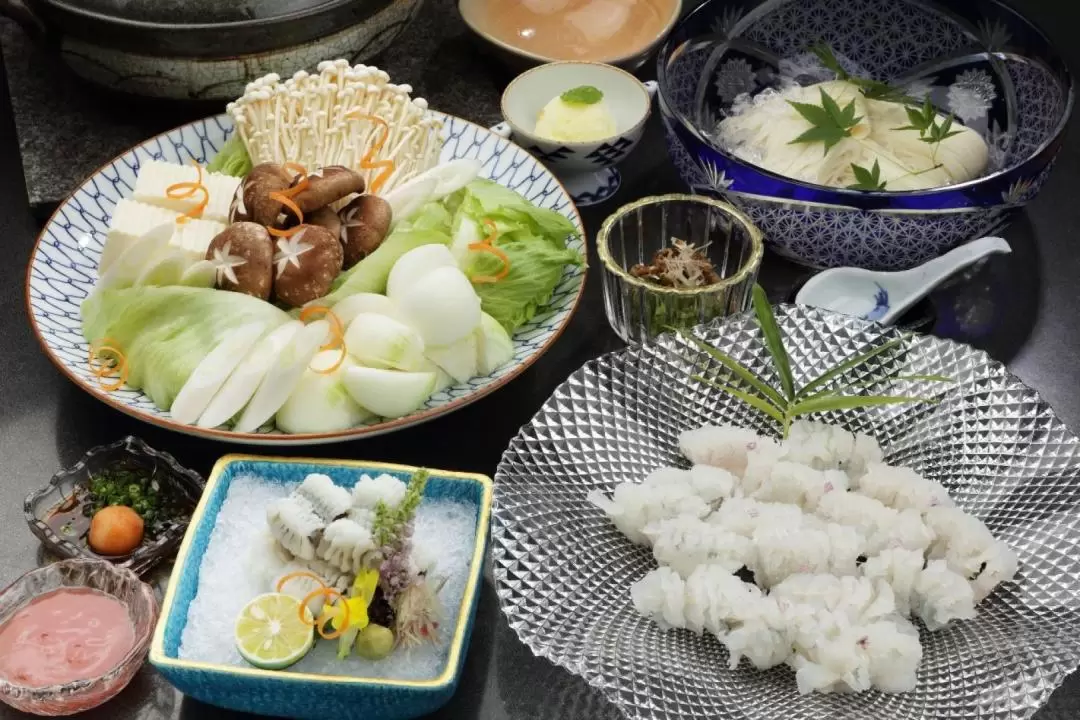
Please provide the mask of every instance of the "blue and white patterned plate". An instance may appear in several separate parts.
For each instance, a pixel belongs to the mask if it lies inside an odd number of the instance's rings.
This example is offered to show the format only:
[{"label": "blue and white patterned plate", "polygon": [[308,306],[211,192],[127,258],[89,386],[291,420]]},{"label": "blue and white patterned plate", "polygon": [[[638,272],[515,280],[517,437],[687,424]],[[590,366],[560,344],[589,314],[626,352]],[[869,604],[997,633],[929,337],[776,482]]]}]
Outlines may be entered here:
[{"label": "blue and white patterned plate", "polygon": [[[32,327],[49,359],[81,388],[115,408],[146,422],[190,434],[235,442],[272,445],[302,445],[342,441],[379,434],[424,422],[470,403],[505,385],[540,357],[561,334],[576,309],[584,288],[585,267],[568,267],[548,306],[514,334],[514,359],[490,375],[477,378],[435,394],[417,413],[398,419],[327,434],[238,433],[220,429],[205,429],[177,423],[141,392],[132,390],[102,391],[87,365],[89,347],[82,335],[80,305],[92,289],[97,277],[97,267],[114,207],[121,198],[131,194],[140,163],[153,159],[184,163],[194,160],[205,164],[232,133],[232,120],[223,115],[190,123],[146,141],[102,167],[60,205],[39,236],[26,273],[26,297]],[[459,118],[438,114],[444,122],[444,143],[441,159],[474,158],[482,162],[481,175],[518,192],[538,206],[553,209],[568,217],[578,229],[579,238],[570,243],[584,254],[585,234],[581,219],[568,193],[553,175],[525,150],[484,128]]]}]

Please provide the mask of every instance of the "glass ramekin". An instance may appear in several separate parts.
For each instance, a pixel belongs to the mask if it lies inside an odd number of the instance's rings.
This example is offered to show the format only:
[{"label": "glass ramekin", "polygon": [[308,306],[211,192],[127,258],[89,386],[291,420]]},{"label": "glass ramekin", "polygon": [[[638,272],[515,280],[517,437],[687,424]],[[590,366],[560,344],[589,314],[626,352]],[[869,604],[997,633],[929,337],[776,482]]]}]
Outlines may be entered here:
[{"label": "glass ramekin", "polygon": [[[640,342],[666,331],[688,328],[747,309],[763,256],[762,234],[744,214],[729,204],[706,197],[683,194],[671,194],[644,198],[621,208],[605,220],[598,236],[598,253],[603,265],[602,273],[606,315],[614,331],[626,342]],[[673,239],[683,240],[702,250],[713,263],[719,282],[696,288],[678,288],[662,286],[631,275],[630,268],[639,263],[650,263],[657,251],[670,246]]]},{"label": "glass ramekin", "polygon": [[91,588],[115,597],[127,607],[135,632],[135,643],[122,661],[114,668],[100,677],[58,685],[35,688],[0,679],[0,701],[24,712],[46,716],[64,716],[84,711],[102,704],[117,695],[131,680],[145,660],[158,616],[158,605],[153,588],[139,580],[133,572],[103,560],[71,559],[54,563],[34,570],[20,577],[0,593],[0,624],[6,622],[34,598],[62,587]]},{"label": "glass ramekin", "polygon": [[[143,576],[174,555],[186,531],[189,517],[198,503],[205,485],[204,479],[197,473],[180,465],[170,454],[155,450],[133,435],[119,441],[91,449],[74,465],[58,471],[48,484],[30,494],[24,501],[24,515],[32,533],[39,538],[48,552],[61,558],[75,558],[104,559]],[[85,489],[93,477],[118,463],[137,465],[155,478],[164,496],[184,512],[154,538],[148,538],[131,554],[124,556],[102,556],[92,551],[84,540],[59,534],[49,525],[49,519],[59,509],[80,509],[86,498]]]}]

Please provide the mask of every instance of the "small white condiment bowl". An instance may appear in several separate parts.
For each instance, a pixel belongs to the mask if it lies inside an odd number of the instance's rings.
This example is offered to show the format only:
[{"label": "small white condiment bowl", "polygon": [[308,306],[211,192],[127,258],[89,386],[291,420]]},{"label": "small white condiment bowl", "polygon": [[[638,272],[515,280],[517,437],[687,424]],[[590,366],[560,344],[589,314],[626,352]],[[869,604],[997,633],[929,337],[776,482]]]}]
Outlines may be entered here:
[{"label": "small white condiment bowl", "polygon": [[[642,82],[629,73],[614,66],[592,62],[555,62],[536,67],[517,76],[507,87],[502,95],[501,108],[504,121],[492,128],[494,132],[514,140],[550,168],[562,181],[578,206],[592,205],[610,198],[619,188],[622,179],[614,167],[632,151],[640,139],[649,116],[656,87],[654,82]],[[560,142],[537,136],[535,130],[538,116],[546,104],[566,91],[581,86],[593,86],[601,91],[614,119],[616,132],[609,137],[587,142]]]}]

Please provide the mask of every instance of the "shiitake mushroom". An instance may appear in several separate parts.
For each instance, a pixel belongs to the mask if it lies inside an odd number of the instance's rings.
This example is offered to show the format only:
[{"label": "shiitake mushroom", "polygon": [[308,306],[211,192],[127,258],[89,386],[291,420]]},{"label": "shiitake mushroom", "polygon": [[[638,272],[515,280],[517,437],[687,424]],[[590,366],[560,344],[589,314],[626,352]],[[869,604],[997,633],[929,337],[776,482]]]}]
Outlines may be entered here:
[{"label": "shiitake mushroom", "polygon": [[330,205],[355,193],[363,192],[365,185],[364,179],[359,173],[342,166],[329,166],[312,171],[304,179],[298,178],[292,184],[306,183],[305,188],[292,196],[292,200],[305,215]]},{"label": "shiitake mushroom", "polygon": [[254,167],[241,184],[242,191],[238,196],[239,201],[234,201],[233,218],[235,220],[245,217],[252,222],[267,226],[276,225],[284,207],[280,201],[272,197],[272,193],[278,193],[289,188],[293,182],[293,178],[283,166],[273,163],[263,163]]},{"label": "shiitake mushroom", "polygon": [[[355,198],[340,215],[331,208],[332,204],[364,191],[365,183],[361,174],[342,166],[328,166],[305,175],[292,173],[290,167],[272,163],[262,163],[254,167],[239,186],[230,211],[231,225],[214,240],[207,252],[207,260],[219,260],[218,286],[268,299],[273,295],[275,300],[289,306],[298,307],[329,292],[333,280],[341,270],[354,265],[379,246],[389,231],[392,208],[381,198],[365,194]],[[302,224],[289,205],[274,197],[275,192],[286,194],[303,215]],[[271,238],[267,228],[290,228],[295,231],[289,237]]]},{"label": "shiitake mushroom", "polygon": [[340,216],[329,207],[325,207],[304,215],[306,224],[319,226],[328,230],[336,237],[340,237],[342,233],[342,221]]},{"label": "shiitake mushroom", "polygon": [[265,300],[269,299],[271,293],[273,248],[269,232],[263,225],[252,222],[238,222],[231,225],[212,239],[204,258],[214,263],[216,274],[215,283],[218,288],[243,293]]},{"label": "shiitake mushroom", "polygon": [[282,304],[293,307],[299,307],[328,293],[334,280],[342,269],[343,251],[337,237],[324,227],[302,223],[290,237],[277,238],[275,243],[273,287],[275,299]]},{"label": "shiitake mushroom", "polygon": [[392,209],[388,202],[379,196],[371,195],[361,195],[353,200],[342,210],[340,236],[344,252],[344,268],[350,268],[379,247],[387,235],[392,221]]}]

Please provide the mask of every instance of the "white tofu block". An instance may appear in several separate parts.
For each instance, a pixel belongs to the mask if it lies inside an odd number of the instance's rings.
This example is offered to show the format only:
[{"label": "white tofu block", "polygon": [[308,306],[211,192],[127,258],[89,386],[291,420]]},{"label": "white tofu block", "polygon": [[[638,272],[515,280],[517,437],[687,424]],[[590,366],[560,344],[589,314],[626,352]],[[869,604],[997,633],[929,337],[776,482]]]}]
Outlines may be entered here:
[{"label": "white tofu block", "polygon": [[188,251],[203,258],[212,240],[227,228],[226,223],[203,219],[188,219],[177,225],[170,244]]},{"label": "white tofu block", "polygon": [[144,204],[125,198],[118,202],[112,215],[105,245],[103,249],[98,268],[99,275],[104,273],[112,262],[137,239],[152,228],[167,223],[175,222],[179,216],[177,212],[156,206]]},{"label": "white tofu block", "polygon": [[[136,180],[133,197],[137,201],[169,209],[181,213],[192,212],[203,199],[202,191],[196,191],[185,197],[169,197],[167,191],[169,187],[181,183],[193,183],[199,181],[200,171],[193,165],[184,165],[153,160],[142,163]],[[227,223],[231,204],[242,178],[208,172],[201,170],[202,184],[209,192],[209,199],[200,219]]]}]

